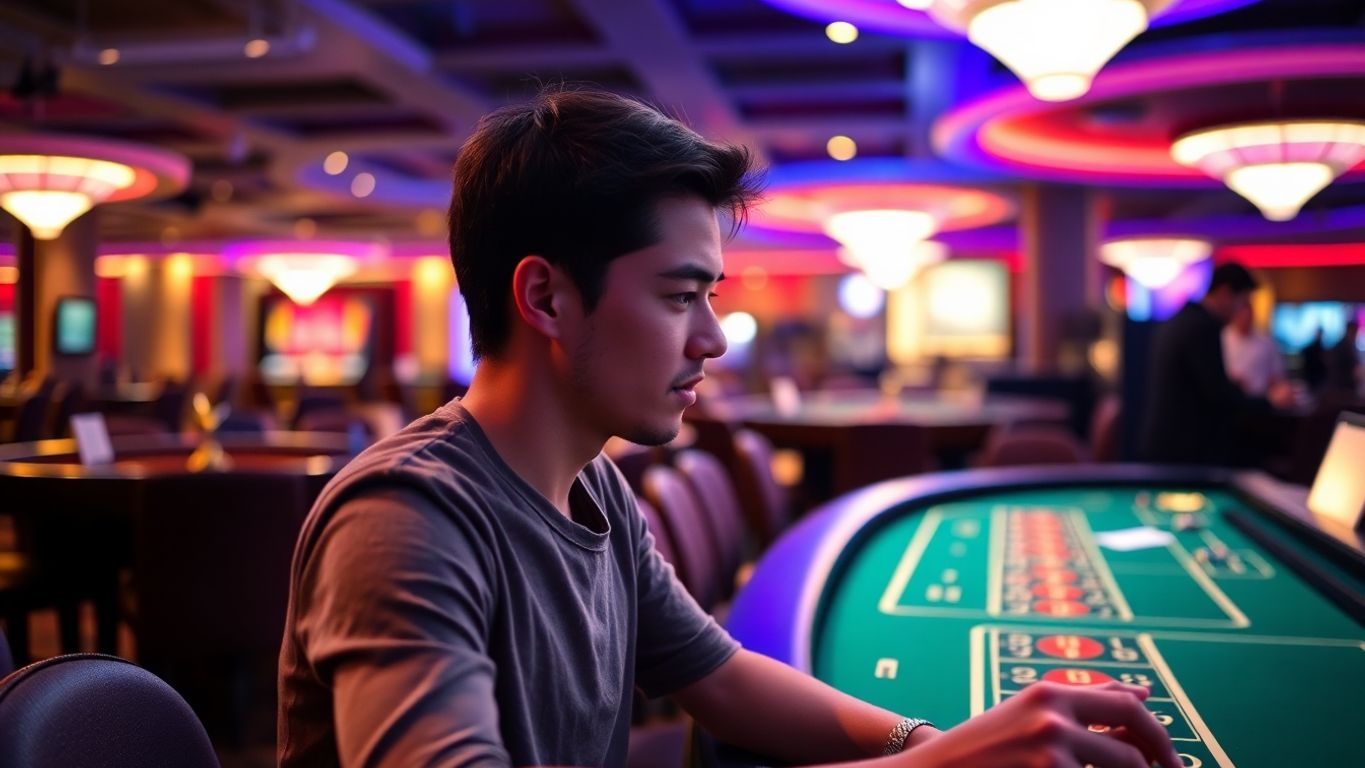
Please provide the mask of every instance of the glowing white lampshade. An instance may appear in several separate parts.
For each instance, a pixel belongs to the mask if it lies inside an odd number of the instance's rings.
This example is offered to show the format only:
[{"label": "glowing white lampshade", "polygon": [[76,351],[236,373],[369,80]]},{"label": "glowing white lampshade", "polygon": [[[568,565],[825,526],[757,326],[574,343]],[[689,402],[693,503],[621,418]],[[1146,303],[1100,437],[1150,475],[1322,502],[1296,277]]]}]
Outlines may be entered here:
[{"label": "glowing white lampshade", "polygon": [[987,51],[1017,74],[1036,98],[1047,101],[1062,101],[1076,98],[1087,92],[1096,73],[1126,44],[1147,28],[1150,17],[1173,0],[931,0],[927,11],[943,25],[965,32],[972,42]]},{"label": "glowing white lampshade", "polygon": [[256,270],[299,305],[310,305],[341,279],[354,273],[358,267],[355,259],[348,255],[319,253],[274,253],[261,256],[256,264]]},{"label": "glowing white lampshade", "polygon": [[1169,284],[1189,265],[1209,258],[1212,252],[1212,244],[1203,240],[1184,238],[1148,237],[1117,240],[1104,243],[1100,249],[1101,261],[1123,270],[1128,277],[1147,288],[1156,289]]},{"label": "glowing white lampshade", "polygon": [[844,246],[840,253],[840,258],[859,269],[875,284],[885,290],[892,290],[908,282],[920,268],[944,257],[939,243],[928,244],[923,241],[937,229],[937,220],[932,214],[922,211],[881,209],[839,212],[830,216],[824,222],[824,232]]},{"label": "glowing white lampshade", "polygon": [[37,239],[49,240],[57,238],[68,223],[119,191],[133,186],[137,173],[128,165],[94,158],[29,154],[2,154],[0,158],[0,206],[24,223]]},{"label": "glowing white lampshade", "polygon": [[1365,158],[1365,122],[1322,120],[1302,120],[1225,125],[1196,131],[1181,137],[1172,144],[1172,157],[1181,164],[1199,169],[1217,179],[1253,203],[1267,219],[1278,222],[1293,219],[1308,200]]}]

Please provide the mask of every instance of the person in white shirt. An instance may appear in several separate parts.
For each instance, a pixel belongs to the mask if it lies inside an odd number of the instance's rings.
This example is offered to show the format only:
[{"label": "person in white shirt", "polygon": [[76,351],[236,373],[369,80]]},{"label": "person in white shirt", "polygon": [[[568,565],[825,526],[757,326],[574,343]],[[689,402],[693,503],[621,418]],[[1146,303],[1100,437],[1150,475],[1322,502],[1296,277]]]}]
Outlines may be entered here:
[{"label": "person in white shirt", "polygon": [[1249,303],[1239,307],[1232,320],[1222,330],[1222,346],[1225,368],[1230,379],[1235,383],[1249,396],[1266,397],[1272,387],[1279,387],[1285,380],[1284,367],[1280,353],[1273,341],[1253,327],[1253,313]]}]

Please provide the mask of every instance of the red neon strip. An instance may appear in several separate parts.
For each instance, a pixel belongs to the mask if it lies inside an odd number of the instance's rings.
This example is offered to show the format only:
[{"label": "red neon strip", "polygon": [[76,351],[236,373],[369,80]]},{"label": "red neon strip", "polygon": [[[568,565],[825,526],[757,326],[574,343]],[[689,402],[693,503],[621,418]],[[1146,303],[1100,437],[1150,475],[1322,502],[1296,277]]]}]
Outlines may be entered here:
[{"label": "red neon strip", "polygon": [[218,277],[206,275],[194,275],[191,282],[191,348],[192,370],[195,376],[202,376],[209,372],[212,366],[214,351],[214,324],[217,307],[215,286]]},{"label": "red neon strip", "polygon": [[97,326],[96,346],[97,360],[113,362],[119,360],[122,355],[122,336],[121,279],[114,277],[96,277],[96,308]]},{"label": "red neon strip", "polygon": [[1348,266],[1365,265],[1365,243],[1342,243],[1338,244],[1267,244],[1223,246],[1216,251],[1215,261],[1235,261],[1252,268],[1270,268]]}]

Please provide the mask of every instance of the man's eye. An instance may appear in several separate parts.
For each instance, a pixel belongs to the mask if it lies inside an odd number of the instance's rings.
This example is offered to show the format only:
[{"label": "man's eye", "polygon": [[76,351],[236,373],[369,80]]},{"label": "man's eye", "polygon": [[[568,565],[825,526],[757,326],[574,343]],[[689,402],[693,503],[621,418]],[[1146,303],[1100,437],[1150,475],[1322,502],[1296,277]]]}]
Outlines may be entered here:
[{"label": "man's eye", "polygon": [[697,293],[693,292],[683,292],[685,293],[672,294],[669,298],[676,303],[685,306],[689,305],[695,301],[697,297]]}]

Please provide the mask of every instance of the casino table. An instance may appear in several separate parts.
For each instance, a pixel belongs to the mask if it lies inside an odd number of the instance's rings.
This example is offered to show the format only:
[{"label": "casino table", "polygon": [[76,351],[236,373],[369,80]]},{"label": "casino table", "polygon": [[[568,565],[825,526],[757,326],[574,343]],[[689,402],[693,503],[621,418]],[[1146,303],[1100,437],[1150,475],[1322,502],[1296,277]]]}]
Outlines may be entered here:
[{"label": "casino table", "polygon": [[749,428],[766,436],[775,446],[800,450],[805,456],[807,495],[821,501],[877,481],[924,471],[931,456],[942,469],[963,467],[969,454],[982,448],[991,429],[999,426],[1024,423],[1065,425],[1069,417],[1068,407],[1062,401],[993,394],[907,391],[890,396],[876,390],[805,392],[793,409],[779,409],[767,395],[748,395],[705,402],[704,411],[687,415],[690,421],[713,420]]},{"label": "casino table", "polygon": [[[1359,534],[1321,525],[1302,509],[1302,496],[1259,475],[1118,465],[945,473],[891,481],[839,498],[804,520],[771,548],[732,605],[727,627],[747,648],[779,659],[851,694],[904,714],[950,727],[1043,680],[1081,686],[1116,679],[1150,687],[1147,706],[1167,729],[1187,767],[1365,766],[1365,544]],[[744,764],[747,759],[721,748],[720,763]]]},{"label": "casino table", "polygon": [[[203,440],[198,434],[119,436],[111,440],[115,458],[110,464],[82,466],[74,440],[66,439],[0,445],[0,512],[14,517],[20,546],[45,579],[59,579],[94,598],[98,615],[98,644],[101,651],[116,652],[115,621],[119,569],[131,563],[133,528],[150,477],[233,475],[246,484],[263,475],[297,476],[309,503],[356,452],[344,434],[298,432],[226,433],[218,439],[232,466],[223,470],[193,473],[188,461]],[[186,513],[193,513],[194,498],[186,498]]]}]

